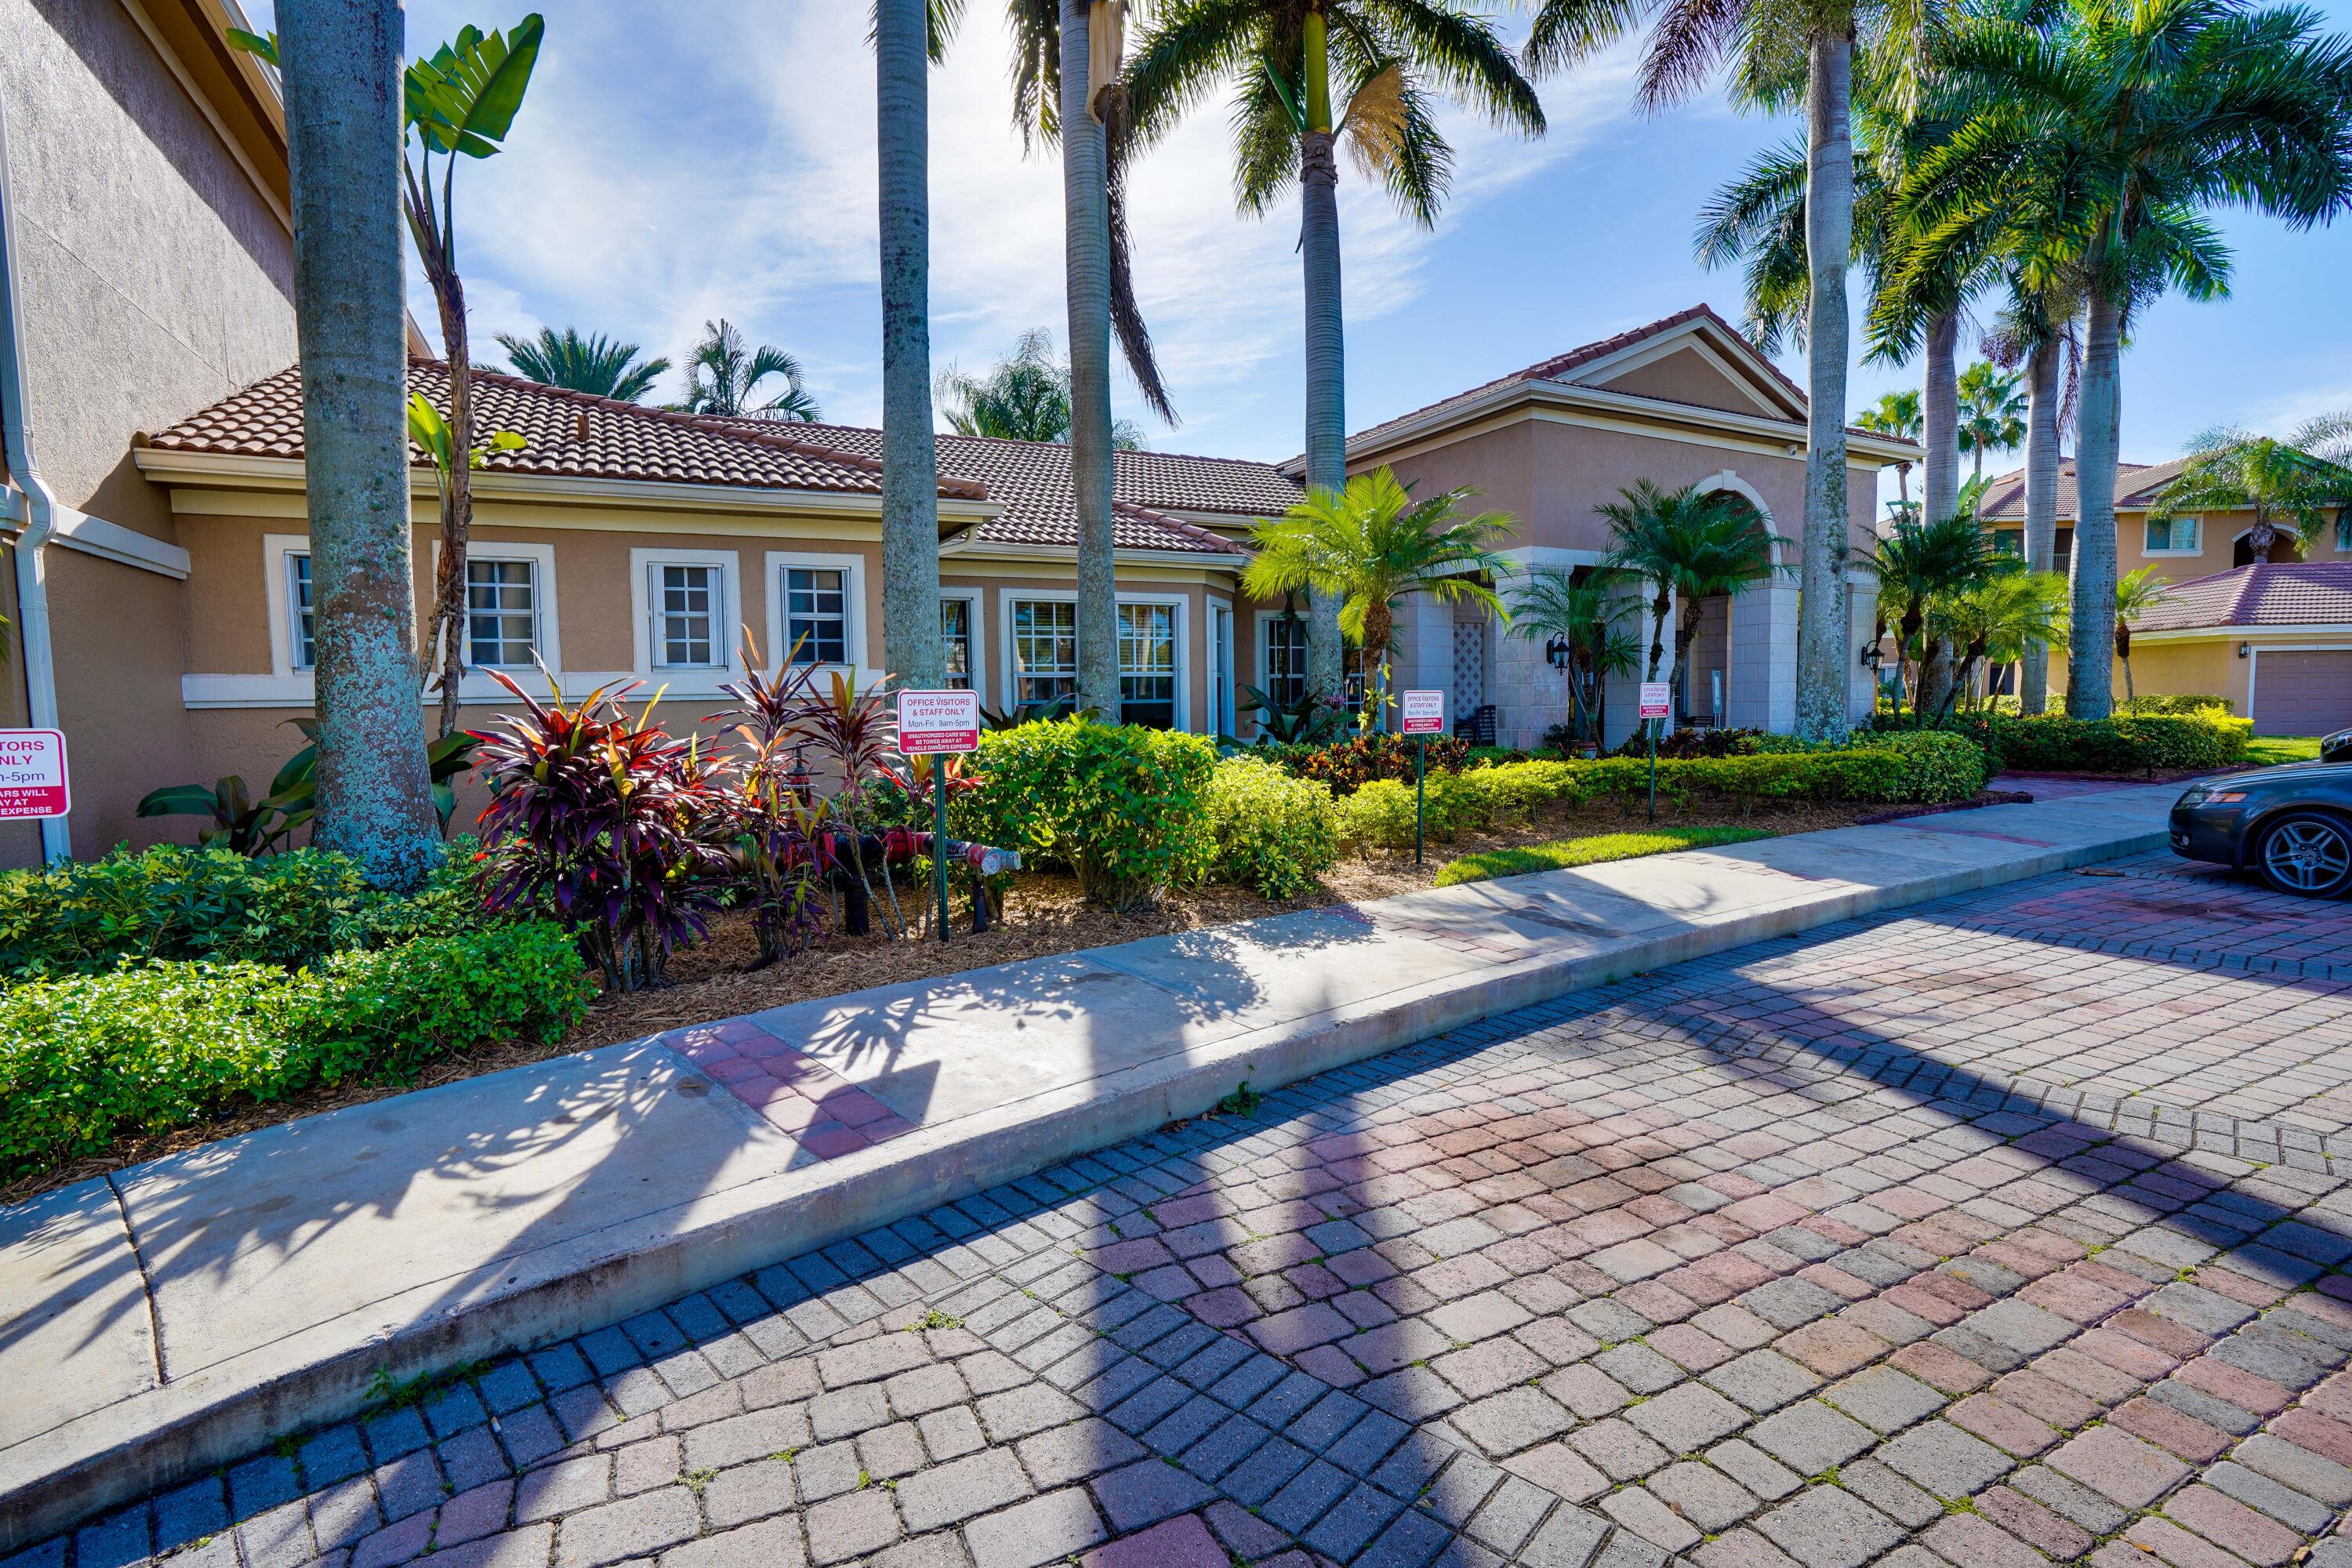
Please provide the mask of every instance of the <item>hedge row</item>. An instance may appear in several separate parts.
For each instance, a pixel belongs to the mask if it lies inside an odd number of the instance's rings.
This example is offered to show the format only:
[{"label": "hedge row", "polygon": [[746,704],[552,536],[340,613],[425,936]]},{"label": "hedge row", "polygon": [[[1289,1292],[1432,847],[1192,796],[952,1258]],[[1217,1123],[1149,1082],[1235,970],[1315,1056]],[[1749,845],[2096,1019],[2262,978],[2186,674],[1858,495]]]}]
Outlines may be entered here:
[{"label": "hedge row", "polygon": [[338,953],[304,969],[252,961],[178,960],[131,962],[115,970],[20,984],[0,994],[0,1173],[15,1177],[100,1151],[120,1137],[196,1124],[239,1102],[274,1102],[309,1086],[354,1080],[409,1081],[431,1057],[520,1035],[551,1041],[580,1018],[592,991],[574,942],[552,924],[529,921],[452,936],[424,937],[396,947]]},{"label": "hedge row", "polygon": [[1982,748],[1991,770],[2136,773],[2195,771],[2230,766],[2245,761],[2252,731],[2252,721],[2231,716],[2225,710],[2208,708],[2178,714],[2137,713],[2092,721],[2053,713],[2021,717],[2012,714],[1961,715],[1945,721],[1947,731],[1967,736]]}]

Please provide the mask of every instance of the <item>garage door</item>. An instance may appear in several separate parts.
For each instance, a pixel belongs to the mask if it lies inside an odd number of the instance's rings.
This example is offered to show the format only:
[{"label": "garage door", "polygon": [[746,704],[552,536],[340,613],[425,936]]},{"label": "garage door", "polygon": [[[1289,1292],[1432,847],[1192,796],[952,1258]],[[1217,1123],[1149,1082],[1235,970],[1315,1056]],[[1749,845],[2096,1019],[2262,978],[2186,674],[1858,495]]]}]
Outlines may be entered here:
[{"label": "garage door", "polygon": [[2317,735],[2352,725],[2352,651],[2264,651],[2259,654],[2254,676],[2253,717],[2255,732],[2263,735]]}]

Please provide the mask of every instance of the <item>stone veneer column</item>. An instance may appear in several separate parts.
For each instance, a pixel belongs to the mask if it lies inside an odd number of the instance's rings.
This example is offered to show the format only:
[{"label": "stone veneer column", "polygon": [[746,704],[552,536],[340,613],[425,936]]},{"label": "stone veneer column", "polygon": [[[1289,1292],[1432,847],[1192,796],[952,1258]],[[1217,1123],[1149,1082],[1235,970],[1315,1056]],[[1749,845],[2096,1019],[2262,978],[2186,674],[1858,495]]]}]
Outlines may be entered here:
[{"label": "stone veneer column", "polygon": [[[1406,595],[1393,608],[1393,644],[1391,657],[1392,694],[1408,689],[1450,689],[1452,685],[1452,635],[1453,609],[1424,592]],[[1391,729],[1396,721],[1396,710],[1391,709],[1388,721]]]},{"label": "stone veneer column", "polygon": [[1786,733],[1794,730],[1797,633],[1798,587],[1793,580],[1776,578],[1756,585],[1732,599],[1730,605],[1725,719],[1727,727],[1761,729]]},{"label": "stone veneer column", "polygon": [[1870,719],[1875,711],[1876,691],[1874,674],[1859,661],[1862,651],[1870,644],[1875,625],[1877,589],[1875,578],[1866,572],[1849,572],[1845,578],[1852,587],[1846,657],[1849,667],[1849,722],[1857,725]]},{"label": "stone veneer column", "polygon": [[[1646,584],[1633,583],[1622,589],[1622,595],[1633,601],[1636,611],[1619,624],[1634,635],[1639,650],[1633,672],[1622,678],[1611,678],[1605,684],[1604,750],[1613,748],[1640,731],[1639,688],[1644,679],[1654,627],[1650,605],[1651,592]],[[1664,652],[1656,679],[1671,685],[1675,678],[1674,635],[1679,603],[1671,596],[1664,635]],[[1671,717],[1659,728],[1661,736],[1672,731],[1675,724]]]}]

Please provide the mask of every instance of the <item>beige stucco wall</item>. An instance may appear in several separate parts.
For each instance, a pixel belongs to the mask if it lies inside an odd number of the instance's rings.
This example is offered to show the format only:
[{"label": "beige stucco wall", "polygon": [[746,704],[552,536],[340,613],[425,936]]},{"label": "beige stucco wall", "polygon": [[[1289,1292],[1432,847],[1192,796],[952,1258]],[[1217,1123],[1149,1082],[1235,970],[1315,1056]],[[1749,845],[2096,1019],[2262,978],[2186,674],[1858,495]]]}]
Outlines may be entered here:
[{"label": "beige stucco wall", "polygon": [[1609,390],[1715,408],[1751,416],[1778,414],[1784,417],[1794,410],[1793,403],[1769,409],[1747,395],[1695,349],[1684,348],[1598,384]]},{"label": "beige stucco wall", "polygon": [[[5,103],[30,413],[43,476],[68,506],[175,543],[179,534],[164,498],[130,465],[131,433],[170,423],[285,365],[295,356],[289,231],[119,0],[0,0],[0,105]],[[73,771],[75,852],[96,854],[129,832],[131,807],[158,771],[176,781],[194,764],[194,732],[178,700],[184,637],[184,595],[173,580],[58,546],[47,551],[59,702]],[[0,826],[0,861],[29,864],[39,853],[31,825]],[[21,720],[23,663],[16,656],[4,675],[6,717]]]}]

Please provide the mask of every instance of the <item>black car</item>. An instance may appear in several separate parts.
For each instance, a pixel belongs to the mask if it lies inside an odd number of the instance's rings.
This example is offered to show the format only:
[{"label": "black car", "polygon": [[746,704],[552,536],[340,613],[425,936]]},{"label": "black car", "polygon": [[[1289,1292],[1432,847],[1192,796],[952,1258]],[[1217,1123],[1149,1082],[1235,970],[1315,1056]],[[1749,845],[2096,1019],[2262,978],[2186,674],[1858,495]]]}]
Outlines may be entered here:
[{"label": "black car", "polygon": [[[2279,891],[2311,897],[2333,897],[2352,890],[2352,761],[2291,765],[2215,778],[2191,785],[2177,801],[2170,813],[2170,847],[2180,856],[2252,870]],[[2328,738],[2330,743],[2343,739],[2352,748],[2352,731]]]},{"label": "black car", "polygon": [[2325,763],[2352,763],[2352,727],[2321,737],[2319,760]]}]

